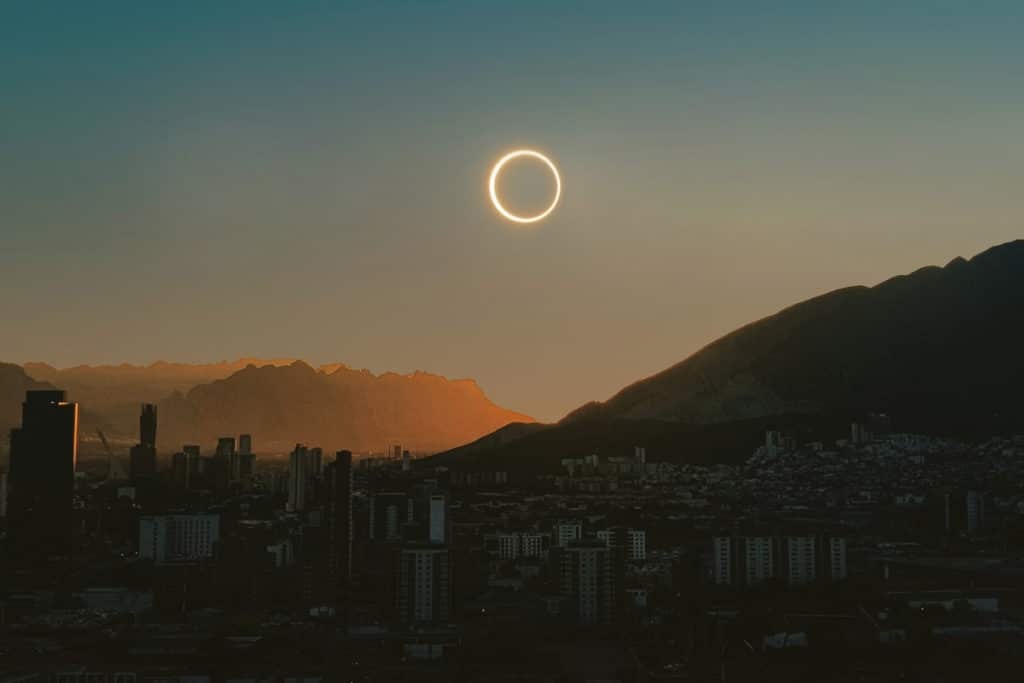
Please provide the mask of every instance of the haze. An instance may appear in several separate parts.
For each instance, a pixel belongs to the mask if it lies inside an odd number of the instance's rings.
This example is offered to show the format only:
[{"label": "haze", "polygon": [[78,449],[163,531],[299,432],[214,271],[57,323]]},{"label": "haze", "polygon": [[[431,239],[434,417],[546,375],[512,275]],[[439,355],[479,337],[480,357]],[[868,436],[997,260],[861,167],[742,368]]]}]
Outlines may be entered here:
[{"label": "haze", "polygon": [[[6,8],[0,21],[0,161],[0,321],[0,359],[61,365],[282,356],[401,372],[417,369],[477,380],[497,404],[547,420],[676,362],[724,332],[817,293],[972,254],[1020,235],[1024,152],[1024,9],[1018,3],[858,3],[854,6],[672,3],[375,3],[246,3],[245,10],[185,2],[141,8],[134,3]],[[484,191],[488,167],[503,151],[524,145],[553,155],[566,181],[562,204],[539,228],[521,230],[497,219]]]}]

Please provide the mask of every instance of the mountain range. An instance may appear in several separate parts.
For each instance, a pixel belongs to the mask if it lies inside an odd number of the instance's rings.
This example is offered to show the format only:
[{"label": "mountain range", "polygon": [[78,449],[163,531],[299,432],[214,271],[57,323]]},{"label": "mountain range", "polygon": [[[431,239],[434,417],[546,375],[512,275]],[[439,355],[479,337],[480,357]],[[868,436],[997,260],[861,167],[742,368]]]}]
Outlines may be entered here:
[{"label": "mountain range", "polygon": [[474,443],[437,456],[439,463],[460,463],[494,467],[501,463],[551,468],[554,458],[598,452],[625,456],[635,444],[646,445],[650,454],[669,459],[716,462],[748,456],[769,426],[836,438],[836,431],[871,412],[886,412],[897,428],[971,437],[1024,428],[1024,241],[1018,240],[989,249],[969,260],[958,257],[943,267],[929,266],[871,287],[858,286],[841,289],[801,302],[722,337],[676,365],[622,389],[607,401],[584,404],[554,425],[509,426]]},{"label": "mountain range", "polygon": [[137,441],[139,406],[143,402],[156,403],[159,409],[158,446],[164,451],[179,449],[184,442],[211,446],[219,436],[253,433],[259,450],[287,450],[299,440],[328,449],[381,450],[392,442],[418,452],[442,450],[469,441],[511,422],[533,421],[528,416],[495,406],[473,380],[451,380],[424,372],[375,374],[336,363],[316,369],[296,359],[244,359],[211,364],[155,363],[151,365],[79,366],[60,370],[44,363],[0,364],[0,428],[5,434],[20,419],[20,404],[27,389],[60,387],[81,404],[81,436],[85,445],[95,439],[96,430],[103,430],[111,442],[121,447]]}]

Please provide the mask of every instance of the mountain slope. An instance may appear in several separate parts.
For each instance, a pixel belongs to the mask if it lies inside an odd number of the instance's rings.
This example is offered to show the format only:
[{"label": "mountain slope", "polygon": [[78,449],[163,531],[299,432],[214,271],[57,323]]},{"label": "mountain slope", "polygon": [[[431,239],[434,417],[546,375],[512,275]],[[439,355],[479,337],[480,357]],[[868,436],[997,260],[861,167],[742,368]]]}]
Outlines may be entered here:
[{"label": "mountain slope", "polygon": [[9,445],[8,436],[11,429],[21,424],[22,403],[28,390],[41,389],[53,389],[48,383],[38,381],[29,375],[19,366],[7,363],[0,363],[0,453],[6,453]]},{"label": "mountain slope", "polygon": [[565,421],[589,417],[649,418],[704,424],[786,413],[856,412],[875,410],[915,414],[933,411],[952,416],[960,414],[970,417],[1019,405],[1019,386],[1024,374],[1024,316],[1024,240],[989,249],[969,261],[957,258],[944,268],[928,267],[874,286],[842,289],[805,301],[727,335],[677,365],[626,388],[603,404],[592,404],[569,415]]},{"label": "mountain slope", "polygon": [[[623,389],[605,403],[590,403],[569,414],[557,425],[489,450],[493,456],[521,453],[557,455],[565,433],[574,433],[579,441],[600,443],[587,435],[629,433],[631,439],[655,438],[676,455],[698,436],[723,432],[717,425],[736,425],[737,430],[755,431],[770,423],[821,425],[837,424],[872,411],[888,411],[900,428],[967,434],[1006,429],[1024,429],[1024,352],[1024,240],[992,248],[968,261],[958,258],[943,268],[928,267],[874,286],[841,289],[803,302],[728,334],[675,366]],[[483,457],[479,449],[462,457],[476,461]]]},{"label": "mountain slope", "polygon": [[69,396],[98,416],[101,424],[111,435],[131,439],[137,436],[139,408],[140,403],[154,403],[176,392],[185,392],[197,385],[225,378],[250,365],[287,365],[295,360],[270,360],[243,359],[209,364],[190,364],[159,361],[149,365],[84,365],[60,369],[45,363],[31,362],[23,365],[26,373],[37,380],[44,381],[68,391]]},{"label": "mountain slope", "polygon": [[500,408],[491,402],[473,380],[452,380],[420,371],[406,376],[388,372],[380,376],[335,364],[319,371],[300,361],[287,366],[250,366],[229,377],[172,396],[160,403],[160,443],[167,448],[176,448],[185,442],[210,443],[218,436],[250,432],[256,434],[261,448],[285,449],[299,440],[329,449],[380,450],[390,443],[398,443],[417,451],[444,449],[470,441],[512,422],[532,421],[530,417]]}]

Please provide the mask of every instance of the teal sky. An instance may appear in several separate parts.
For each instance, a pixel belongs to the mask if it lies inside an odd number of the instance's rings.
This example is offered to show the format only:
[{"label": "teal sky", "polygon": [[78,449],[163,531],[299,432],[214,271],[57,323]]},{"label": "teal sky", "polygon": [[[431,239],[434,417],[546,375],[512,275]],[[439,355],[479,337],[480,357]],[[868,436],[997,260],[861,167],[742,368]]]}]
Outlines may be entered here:
[{"label": "teal sky", "polygon": [[[216,360],[246,356],[301,357],[313,363],[339,361],[376,371],[420,369],[478,380],[494,401],[547,420],[684,358],[717,336],[796,301],[845,285],[866,284],[1022,236],[1024,207],[1024,6],[1016,2],[805,2],[519,2],[4,3],[0,9],[0,359],[58,364]],[[487,168],[502,152],[522,145],[550,152],[564,175],[563,203],[547,221],[527,231],[497,219],[485,195]],[[529,204],[547,186],[523,167],[509,199]]]}]

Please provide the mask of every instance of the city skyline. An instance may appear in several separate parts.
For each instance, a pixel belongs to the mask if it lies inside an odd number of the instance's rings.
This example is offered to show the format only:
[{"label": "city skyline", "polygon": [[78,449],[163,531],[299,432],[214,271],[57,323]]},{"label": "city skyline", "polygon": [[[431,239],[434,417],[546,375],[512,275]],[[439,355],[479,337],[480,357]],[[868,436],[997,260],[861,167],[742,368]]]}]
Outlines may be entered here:
[{"label": "city skyline", "polygon": [[[9,11],[0,32],[0,73],[9,87],[0,193],[7,226],[0,264],[0,317],[19,323],[19,333],[0,342],[0,358],[14,362],[38,360],[61,366],[284,356],[403,373],[417,369],[476,380],[496,403],[547,421],[682,360],[722,334],[810,296],[973,254],[1019,235],[1024,100],[1019,77],[1024,55],[1017,39],[1024,13],[1013,3],[990,3],[981,8],[867,4],[841,10],[806,3],[725,9],[654,3],[639,11],[612,4],[553,8],[524,2],[514,9],[468,4],[281,7],[253,2],[242,12],[183,4],[170,8],[22,8]],[[563,202],[545,222],[527,230],[500,221],[486,197],[486,172],[502,153],[523,145],[549,152],[565,177]]]}]

